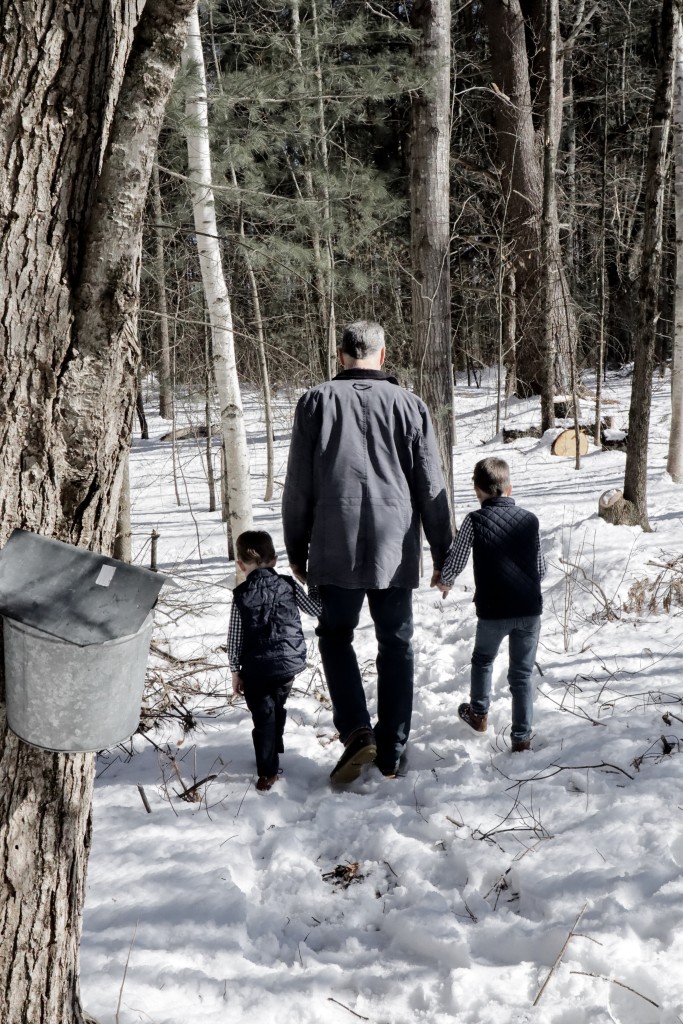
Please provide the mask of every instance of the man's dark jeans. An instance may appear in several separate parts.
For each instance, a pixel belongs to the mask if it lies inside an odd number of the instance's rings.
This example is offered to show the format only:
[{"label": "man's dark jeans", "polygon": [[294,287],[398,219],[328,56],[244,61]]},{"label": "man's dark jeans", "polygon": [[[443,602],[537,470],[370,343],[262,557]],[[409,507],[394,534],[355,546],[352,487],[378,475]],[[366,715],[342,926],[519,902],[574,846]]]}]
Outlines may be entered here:
[{"label": "man's dark jeans", "polygon": [[411,588],[393,588],[371,590],[343,588],[331,585],[320,585],[319,590],[323,608],[317,632],[322,663],[333,707],[333,720],[341,741],[345,743],[356,729],[371,726],[362,679],[352,641],[366,595],[374,626],[378,646],[377,663],[377,724],[374,729],[377,746],[377,764],[385,773],[394,769],[405,747],[410,728],[412,710],[414,665],[412,645],[413,624]]},{"label": "man's dark jeans", "polygon": [[247,678],[243,677],[244,696],[248,708],[251,713],[254,727],[252,732],[258,775],[269,778],[277,774],[279,767],[279,753],[283,752],[283,736],[287,714],[285,704],[293,683],[293,677],[271,679]]}]

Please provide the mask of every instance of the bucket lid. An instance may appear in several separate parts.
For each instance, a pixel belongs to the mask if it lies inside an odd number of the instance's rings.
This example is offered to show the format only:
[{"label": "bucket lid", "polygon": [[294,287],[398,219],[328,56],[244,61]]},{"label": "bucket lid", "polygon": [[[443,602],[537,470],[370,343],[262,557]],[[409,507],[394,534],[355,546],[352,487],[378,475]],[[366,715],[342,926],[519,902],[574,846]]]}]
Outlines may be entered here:
[{"label": "bucket lid", "polygon": [[8,617],[79,646],[95,644],[137,633],[155,603],[167,577],[162,574],[128,564],[94,552],[17,528],[10,536],[0,555],[0,613]]}]

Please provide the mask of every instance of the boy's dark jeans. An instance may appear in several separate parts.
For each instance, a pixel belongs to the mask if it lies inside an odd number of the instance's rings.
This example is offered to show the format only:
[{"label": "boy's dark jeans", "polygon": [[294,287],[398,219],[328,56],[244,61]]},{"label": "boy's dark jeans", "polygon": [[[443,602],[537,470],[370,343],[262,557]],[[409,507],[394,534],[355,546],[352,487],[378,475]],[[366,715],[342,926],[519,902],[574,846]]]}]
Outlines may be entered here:
[{"label": "boy's dark jeans", "polygon": [[269,778],[277,774],[279,767],[279,753],[283,752],[283,736],[286,718],[285,703],[291,690],[294,677],[269,679],[243,677],[243,687],[246,704],[251,713],[254,727],[252,735],[256,757],[258,775]]},{"label": "boy's dark jeans", "polygon": [[502,619],[478,619],[474,650],[471,661],[470,706],[476,714],[486,715],[489,711],[493,663],[505,636],[509,636],[509,657],[508,680],[512,698],[512,716],[511,741],[516,742],[530,739],[533,720],[533,693],[532,676],[541,625],[541,615]]},{"label": "boy's dark jeans", "polygon": [[393,770],[404,750],[410,729],[412,711],[414,666],[412,644],[413,625],[412,608],[412,590],[407,588],[366,589],[350,589],[321,584],[319,591],[323,607],[317,631],[320,653],[333,708],[333,720],[341,741],[345,743],[356,729],[371,726],[362,679],[352,641],[366,594],[378,644],[377,665],[377,724],[374,731],[377,745],[377,764],[384,771]]}]

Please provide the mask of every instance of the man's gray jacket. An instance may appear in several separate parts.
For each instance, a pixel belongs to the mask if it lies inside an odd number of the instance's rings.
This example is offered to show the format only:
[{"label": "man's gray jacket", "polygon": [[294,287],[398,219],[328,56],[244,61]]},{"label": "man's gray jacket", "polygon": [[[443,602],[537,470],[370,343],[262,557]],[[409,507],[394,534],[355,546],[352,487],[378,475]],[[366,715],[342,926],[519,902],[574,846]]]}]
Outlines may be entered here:
[{"label": "man's gray jacket", "polygon": [[425,404],[380,370],[350,369],[305,393],[297,403],[282,505],[285,544],[290,564],[307,570],[309,585],[331,584],[347,588],[383,589],[393,586],[415,589],[419,583],[420,520],[432,553],[434,568],[440,569],[452,539],[448,501],[432,425]]}]

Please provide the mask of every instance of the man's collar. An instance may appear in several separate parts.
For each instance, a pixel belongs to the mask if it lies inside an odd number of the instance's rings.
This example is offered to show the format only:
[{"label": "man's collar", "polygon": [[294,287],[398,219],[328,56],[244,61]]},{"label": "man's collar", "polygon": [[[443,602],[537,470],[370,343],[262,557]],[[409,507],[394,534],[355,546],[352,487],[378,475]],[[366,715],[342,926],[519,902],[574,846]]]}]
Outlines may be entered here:
[{"label": "man's collar", "polygon": [[332,380],[381,380],[398,385],[398,379],[388,374],[381,370],[355,367],[341,370]]}]

